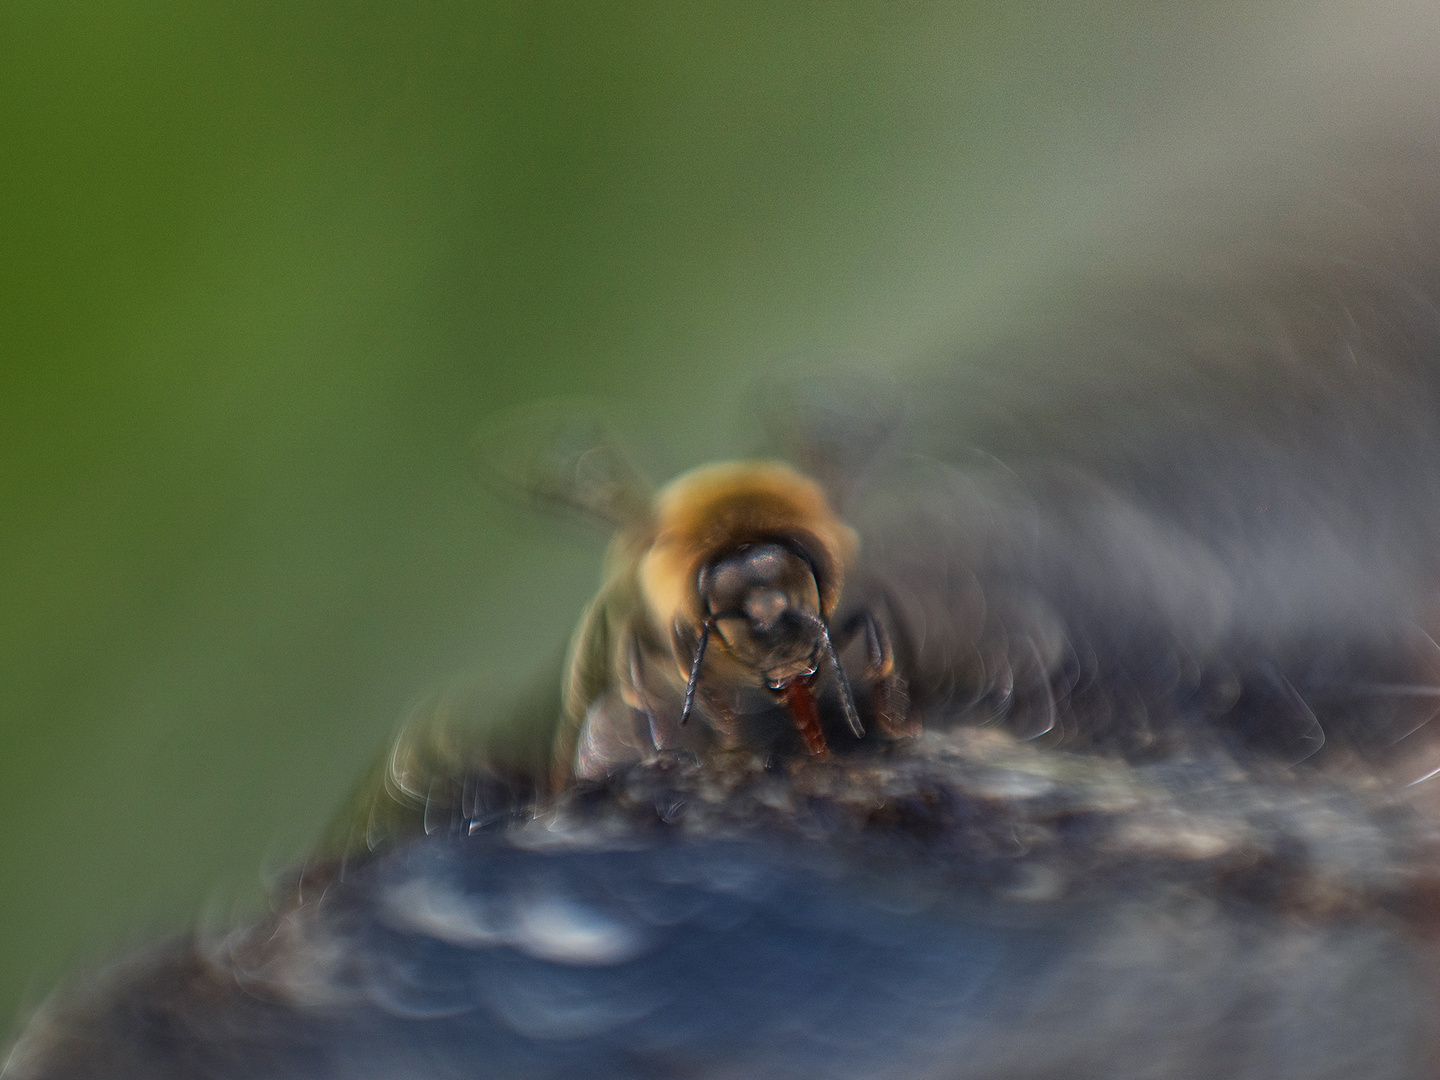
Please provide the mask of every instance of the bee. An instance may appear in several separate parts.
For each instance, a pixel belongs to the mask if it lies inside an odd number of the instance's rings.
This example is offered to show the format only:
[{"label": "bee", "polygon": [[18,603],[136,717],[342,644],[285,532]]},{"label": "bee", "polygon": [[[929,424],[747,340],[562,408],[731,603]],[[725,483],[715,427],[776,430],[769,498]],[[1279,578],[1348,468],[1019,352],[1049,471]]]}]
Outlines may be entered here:
[{"label": "bee", "polygon": [[[570,645],[563,688],[563,718],[554,758],[556,767],[580,779],[600,777],[623,765],[671,751],[746,748],[786,743],[784,717],[806,752],[822,757],[830,752],[825,720],[853,740],[865,738],[866,729],[840,654],[854,639],[864,637],[863,679],[873,701],[872,714],[880,735],[894,739],[914,733],[907,714],[905,686],[884,621],[862,609],[832,627],[846,581],[858,557],[859,537],[834,511],[821,484],[779,461],[736,461],[705,466],[679,476],[648,502],[605,496],[603,503],[634,510],[615,534],[606,557],[603,586],[583,614]],[[827,687],[837,708],[822,708]]]}]

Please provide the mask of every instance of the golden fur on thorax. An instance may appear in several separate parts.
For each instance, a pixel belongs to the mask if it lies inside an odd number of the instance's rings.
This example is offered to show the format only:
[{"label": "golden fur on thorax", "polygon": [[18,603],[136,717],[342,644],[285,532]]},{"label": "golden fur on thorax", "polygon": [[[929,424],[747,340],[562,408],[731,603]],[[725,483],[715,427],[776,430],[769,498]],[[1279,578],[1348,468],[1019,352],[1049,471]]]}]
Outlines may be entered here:
[{"label": "golden fur on thorax", "polygon": [[697,585],[702,566],[719,552],[753,542],[782,538],[801,545],[814,565],[823,616],[829,617],[839,599],[845,574],[858,552],[858,536],[837,517],[820,485],[781,462],[743,461],[708,465],[679,476],[661,491],[655,501],[655,537],[639,563],[640,586],[652,625],[666,633],[678,618],[694,626],[706,619]]}]

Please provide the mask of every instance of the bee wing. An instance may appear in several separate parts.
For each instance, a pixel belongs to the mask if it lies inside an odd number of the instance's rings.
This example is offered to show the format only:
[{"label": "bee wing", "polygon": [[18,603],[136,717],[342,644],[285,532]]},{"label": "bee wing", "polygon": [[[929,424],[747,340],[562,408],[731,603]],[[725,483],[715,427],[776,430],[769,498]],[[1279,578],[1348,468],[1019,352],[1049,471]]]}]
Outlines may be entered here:
[{"label": "bee wing", "polygon": [[563,703],[566,716],[575,719],[582,717],[589,704],[609,687],[613,679],[613,654],[607,591],[600,593],[586,608],[572,638],[567,658],[563,694]]},{"label": "bee wing", "polygon": [[809,378],[802,370],[759,382],[751,398],[767,403],[762,415],[763,437],[767,446],[822,484],[836,509],[843,513],[863,475],[893,454],[903,443],[909,420],[898,388],[882,376],[858,371],[837,373],[832,370]]},{"label": "bee wing", "polygon": [[584,611],[570,643],[562,692],[564,716],[554,745],[552,783],[558,790],[569,784],[583,728],[594,722],[594,707],[604,699],[608,709],[619,710],[610,719],[629,713],[638,691],[628,659],[634,646],[634,624],[643,604],[632,580],[623,576],[611,579]]},{"label": "bee wing", "polygon": [[544,666],[542,675],[513,701],[496,704],[482,687],[456,687],[417,706],[362,778],[324,832],[311,860],[318,864],[361,857],[423,833],[464,831],[503,821],[543,799],[560,712],[558,672],[554,664]]},{"label": "bee wing", "polygon": [[627,526],[649,514],[654,489],[619,446],[610,425],[600,417],[601,408],[588,403],[554,400],[538,402],[506,412],[488,422],[472,441],[472,467],[478,479],[508,495],[523,494],[539,503],[574,510],[615,528]]}]

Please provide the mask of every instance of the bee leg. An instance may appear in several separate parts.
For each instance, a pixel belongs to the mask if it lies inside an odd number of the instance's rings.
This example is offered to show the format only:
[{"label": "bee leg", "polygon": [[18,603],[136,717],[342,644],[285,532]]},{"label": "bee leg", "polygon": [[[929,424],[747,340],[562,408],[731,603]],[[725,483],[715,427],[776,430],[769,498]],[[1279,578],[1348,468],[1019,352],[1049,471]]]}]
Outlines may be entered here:
[{"label": "bee leg", "polygon": [[655,752],[662,753],[681,749],[681,734],[677,724],[670,716],[667,710],[657,707],[646,686],[643,654],[637,639],[632,633],[627,642],[628,689],[633,697],[631,704],[643,714],[647,722],[651,739]]},{"label": "bee leg", "polygon": [[919,734],[919,724],[909,715],[907,687],[895,664],[893,647],[884,626],[868,608],[859,612],[845,623],[839,635],[842,646],[863,630],[866,646],[865,680],[870,684],[872,703],[880,730],[889,739],[911,738]]},{"label": "bee leg", "polygon": [[574,765],[575,780],[599,780],[619,769],[646,759],[653,754],[652,739],[645,723],[644,713],[628,704],[617,689],[611,689],[595,700],[588,709],[579,734]]},{"label": "bee leg", "polygon": [[707,687],[702,686],[697,690],[704,706],[704,713],[709,725],[718,735],[721,747],[726,750],[736,750],[743,747],[744,743],[741,719],[731,708],[722,701]]},{"label": "bee leg", "polygon": [[879,727],[886,736],[893,739],[914,737],[919,734],[919,724],[909,713],[908,689],[895,664],[892,644],[882,623],[867,610],[864,622],[867,640],[867,678],[872,682],[872,693]]}]

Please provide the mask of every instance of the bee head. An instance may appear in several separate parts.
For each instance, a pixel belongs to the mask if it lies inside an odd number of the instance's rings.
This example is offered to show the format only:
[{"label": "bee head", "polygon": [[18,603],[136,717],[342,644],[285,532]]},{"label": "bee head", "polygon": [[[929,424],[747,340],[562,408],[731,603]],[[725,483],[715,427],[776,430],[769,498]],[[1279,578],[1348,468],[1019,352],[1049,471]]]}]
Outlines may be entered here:
[{"label": "bee head", "polygon": [[696,585],[707,615],[731,655],[775,686],[815,670],[821,645],[816,627],[821,617],[820,589],[813,564],[802,548],[782,541],[743,543],[702,566]]},{"label": "bee head", "polygon": [[[820,736],[806,679],[827,659],[840,687],[847,721],[857,738],[864,732],[829,633],[828,620],[839,599],[846,567],[854,561],[859,537],[837,517],[818,483],[777,462],[732,462],[704,467],[679,477],[659,493],[644,541],[649,544],[635,567],[640,596],[655,630],[669,633],[687,685],[680,720],[683,726],[693,709],[711,636],[718,636],[735,666],[723,678],[760,681],[785,699],[799,725],[803,718]],[[790,699],[809,701],[809,706],[792,705]]]},{"label": "bee head", "polygon": [[819,601],[811,607],[827,617],[838,601],[844,575],[858,548],[858,538],[835,514],[818,483],[776,462],[733,462],[703,467],[677,478],[657,495],[650,533],[643,538],[646,549],[637,568],[642,595],[654,625],[663,631],[678,620],[695,630],[713,614],[702,594],[708,569],[737,556],[743,565],[749,551],[756,550],[757,571],[765,560],[761,547],[775,554],[775,569],[785,566],[798,584],[818,587]]}]

